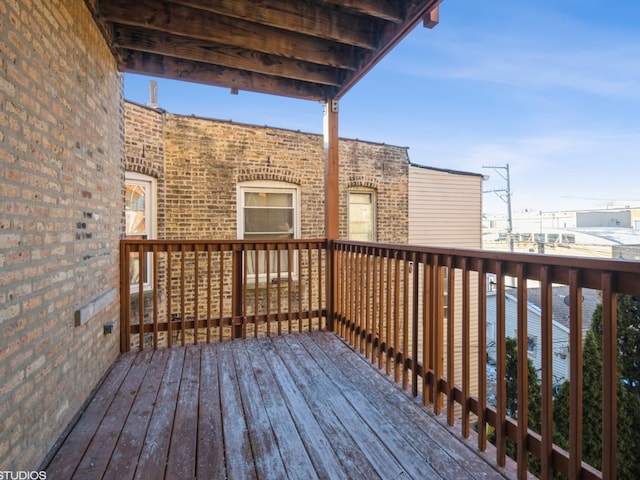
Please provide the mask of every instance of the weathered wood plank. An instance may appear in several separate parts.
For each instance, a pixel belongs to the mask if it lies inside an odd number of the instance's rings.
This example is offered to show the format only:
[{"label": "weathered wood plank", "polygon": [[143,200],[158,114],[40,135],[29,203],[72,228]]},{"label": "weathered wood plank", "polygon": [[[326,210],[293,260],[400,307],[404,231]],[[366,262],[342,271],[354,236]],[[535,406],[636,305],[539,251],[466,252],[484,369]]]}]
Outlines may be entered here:
[{"label": "weathered wood plank", "polygon": [[184,361],[185,348],[170,348],[169,357],[149,426],[143,441],[144,445],[140,457],[134,478],[144,480],[154,478],[164,478],[165,469],[175,411]]},{"label": "weathered wood plank", "polygon": [[337,338],[313,332],[308,337],[317,344],[319,350],[326,353],[343,375],[349,378],[357,389],[367,392],[367,397],[386,418],[393,421],[401,431],[409,431],[415,445],[427,459],[429,463],[442,477],[461,479],[473,478],[489,480],[502,477],[499,473],[478,457],[434,419],[429,411],[420,404],[412,402],[391,380],[381,372],[366,370],[369,374],[362,375],[364,369],[368,368],[368,361],[358,355],[353,355],[351,348]]},{"label": "weathered wood plank", "polygon": [[191,345],[187,347],[173,425],[165,478],[194,478],[196,473],[196,462],[198,415],[199,380],[200,374],[200,347]]},{"label": "weathered wood plank", "polygon": [[[270,369],[264,357],[261,345],[258,340],[243,342],[246,349],[246,363],[251,366],[255,376],[256,384],[260,391],[265,411],[270,421],[278,448],[289,478],[310,479],[318,478],[318,474],[309,456],[306,452],[306,448],[297,427],[287,406],[286,400],[277,388],[272,388],[277,384],[276,379]],[[272,347],[267,353],[273,355]],[[263,343],[266,347],[270,343]]]},{"label": "weathered wood plank", "polygon": [[133,354],[122,355],[117,359],[85,410],[79,418],[47,467],[47,477],[51,479],[66,479],[71,478],[81,459],[100,425],[112,402],[116,392],[120,386],[136,356]]},{"label": "weathered wood plank", "polygon": [[[257,340],[265,351],[264,358],[272,373],[295,422],[299,433],[307,449],[308,454],[317,470],[319,477],[324,479],[345,478],[376,478],[375,472],[369,471],[374,477],[360,476],[350,476],[349,471],[355,470],[357,465],[350,469],[348,464],[356,462],[348,453],[350,449],[345,437],[346,432],[334,429],[324,411],[321,415],[314,416],[314,405],[303,396],[300,388],[280,357],[274,354],[274,348],[271,340],[263,337]],[[311,383],[314,379],[307,379]]]},{"label": "weathered wood plank", "polygon": [[233,349],[236,342],[227,342],[220,344],[219,349],[218,365],[220,388],[222,420],[223,425],[226,465],[229,478],[239,478],[246,479],[257,478],[251,446],[240,398],[240,393],[233,356]]},{"label": "weathered wood plank", "polygon": [[153,412],[153,406],[156,402],[159,389],[169,355],[167,349],[155,350],[150,361],[138,394],[135,399],[128,418],[117,443],[104,476],[102,480],[125,480],[133,478],[143,445],[139,437],[146,432]]},{"label": "weathered wood plank", "polygon": [[[399,464],[403,473],[415,478],[436,478],[439,474],[429,465],[427,456],[420,449],[415,447],[415,439],[413,435],[415,426],[410,429],[399,429],[400,425],[394,420],[393,415],[389,416],[386,412],[380,412],[375,404],[367,399],[372,394],[371,389],[359,389],[351,381],[318,346],[310,337],[306,336],[289,342],[292,351],[300,358],[310,356],[315,359],[326,377],[330,379],[343,394],[354,412],[361,412],[362,422],[367,425],[371,432],[375,432],[374,435],[381,438],[385,447]],[[364,367],[370,370],[370,366],[365,364]]]},{"label": "weathered wood plank", "polygon": [[245,419],[248,429],[256,471],[258,478],[286,478],[286,472],[269,418],[266,412],[261,393],[251,368],[249,359],[243,347],[246,342],[242,342],[233,349],[233,355],[237,374],[238,382]]},{"label": "weathered wood plank", "polygon": [[138,353],[125,378],[117,392],[107,412],[76,471],[72,478],[98,478],[102,477],[118,439],[126,421],[135,397],[139,389],[153,352],[149,349]]},{"label": "weathered wood plank", "polygon": [[218,377],[218,360],[217,356],[218,344],[211,344],[202,346],[201,360],[199,410],[197,466],[196,473],[198,478],[226,478],[226,473],[224,453],[224,444],[220,397],[220,389]]},{"label": "weathered wood plank", "polygon": [[[371,429],[368,420],[374,413],[364,401],[354,406],[349,401],[347,391],[342,389],[327,373],[325,364],[328,360],[322,357],[314,358],[309,355],[299,343],[302,337],[295,339],[280,337],[273,340],[276,347],[281,347],[281,355],[287,355],[290,364],[298,365],[306,377],[313,378],[319,392],[330,392],[330,395],[325,394],[324,398],[325,408],[332,408],[352,439],[354,445],[371,464],[377,473],[383,478],[397,478],[405,474],[405,470],[384,443],[379,441],[377,429]],[[417,478],[428,478],[436,472],[429,471],[424,474],[418,475],[409,475]],[[317,362],[313,364],[307,360],[313,358]],[[382,422],[377,428],[384,428]],[[345,388],[354,388],[344,384]],[[385,442],[389,439],[385,438]],[[406,443],[403,447],[407,447]]]},{"label": "weathered wood plank", "polygon": [[397,478],[402,469],[384,450],[373,444],[372,439],[376,437],[368,430],[362,430],[362,420],[348,406],[342,395],[329,380],[320,374],[318,365],[309,358],[305,359],[297,359],[282,336],[271,339],[282,363],[288,369],[306,403],[310,405],[313,412],[323,412],[315,417],[331,441],[334,451],[347,473],[348,478]]}]

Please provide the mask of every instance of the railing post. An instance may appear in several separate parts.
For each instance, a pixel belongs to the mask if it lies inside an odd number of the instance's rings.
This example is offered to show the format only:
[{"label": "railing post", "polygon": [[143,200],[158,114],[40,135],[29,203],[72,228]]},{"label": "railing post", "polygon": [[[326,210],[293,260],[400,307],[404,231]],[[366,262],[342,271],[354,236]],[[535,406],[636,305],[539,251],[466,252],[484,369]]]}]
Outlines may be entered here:
[{"label": "railing post", "polygon": [[129,275],[130,265],[130,258],[129,249],[125,243],[121,239],[120,246],[120,330],[120,347],[121,353],[127,353],[130,349],[130,279]]},{"label": "railing post", "polygon": [[231,328],[231,333],[232,339],[242,338],[242,324],[236,322],[242,316],[243,298],[243,250],[236,249],[234,247],[232,259],[232,305]]}]

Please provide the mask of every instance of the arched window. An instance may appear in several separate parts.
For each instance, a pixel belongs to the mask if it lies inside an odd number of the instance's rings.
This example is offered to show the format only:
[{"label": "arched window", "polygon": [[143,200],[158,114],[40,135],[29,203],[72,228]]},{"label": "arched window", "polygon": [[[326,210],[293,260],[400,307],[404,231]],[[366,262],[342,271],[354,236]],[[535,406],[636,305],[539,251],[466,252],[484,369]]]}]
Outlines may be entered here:
[{"label": "arched window", "polygon": [[[125,172],[125,207],[126,229],[126,238],[135,239],[150,239],[155,238],[156,226],[156,182],[155,178],[131,172]],[[141,273],[139,259],[135,253],[131,258],[130,279],[132,292],[138,292],[140,275],[143,275],[144,290],[151,288],[152,281],[151,277],[152,273],[150,262],[145,262],[146,266]]]}]

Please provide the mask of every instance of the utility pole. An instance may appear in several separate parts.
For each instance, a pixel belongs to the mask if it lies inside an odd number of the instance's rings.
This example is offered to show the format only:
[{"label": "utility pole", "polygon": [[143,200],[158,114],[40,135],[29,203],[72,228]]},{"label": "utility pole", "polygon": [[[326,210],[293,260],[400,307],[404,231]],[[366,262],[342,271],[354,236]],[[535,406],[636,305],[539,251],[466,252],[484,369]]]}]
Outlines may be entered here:
[{"label": "utility pole", "polygon": [[[504,166],[484,166],[481,168],[490,168],[496,171],[506,182],[506,189],[500,189],[485,191],[482,193],[496,193],[497,196],[507,204],[508,214],[508,227],[507,234],[510,251],[514,252],[514,241],[512,233],[513,229],[511,198],[511,191],[510,180],[509,165],[508,163]],[[500,170],[505,170],[507,174],[505,174]]]}]

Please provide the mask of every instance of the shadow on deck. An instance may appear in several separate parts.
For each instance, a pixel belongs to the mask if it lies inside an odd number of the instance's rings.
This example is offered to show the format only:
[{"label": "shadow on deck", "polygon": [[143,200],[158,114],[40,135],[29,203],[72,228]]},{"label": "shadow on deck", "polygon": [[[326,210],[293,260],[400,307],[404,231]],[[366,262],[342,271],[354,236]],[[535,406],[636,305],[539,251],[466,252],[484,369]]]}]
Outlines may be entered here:
[{"label": "shadow on deck", "polygon": [[90,478],[192,479],[231,478],[235,479],[328,478],[389,479],[402,478],[491,479],[505,476],[447,430],[433,414],[409,396],[333,333],[317,332],[152,350],[121,355],[48,464],[47,479]]}]

